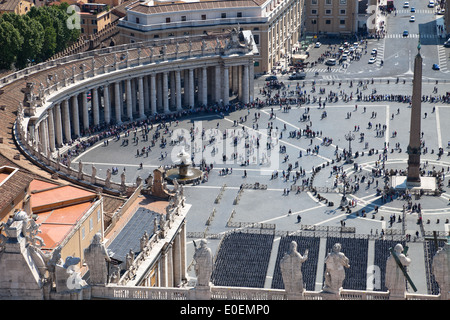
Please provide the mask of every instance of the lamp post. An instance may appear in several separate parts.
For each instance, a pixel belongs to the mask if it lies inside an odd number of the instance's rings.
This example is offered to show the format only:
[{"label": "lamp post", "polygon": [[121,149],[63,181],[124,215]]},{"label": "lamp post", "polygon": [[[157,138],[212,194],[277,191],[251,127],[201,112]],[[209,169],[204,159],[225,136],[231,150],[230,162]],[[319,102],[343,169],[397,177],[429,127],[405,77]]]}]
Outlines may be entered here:
[{"label": "lamp post", "polygon": [[345,163],[353,163],[352,155],[351,142],[352,141],[355,139],[355,135],[349,131],[349,133],[345,135],[345,139],[349,142],[349,148],[348,153],[346,157]]}]

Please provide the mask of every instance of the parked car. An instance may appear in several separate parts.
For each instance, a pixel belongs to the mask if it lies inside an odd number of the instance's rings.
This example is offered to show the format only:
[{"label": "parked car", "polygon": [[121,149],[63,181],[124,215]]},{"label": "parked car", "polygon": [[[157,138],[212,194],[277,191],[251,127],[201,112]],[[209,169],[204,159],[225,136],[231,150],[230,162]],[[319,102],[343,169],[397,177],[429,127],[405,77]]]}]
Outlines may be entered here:
[{"label": "parked car", "polygon": [[377,49],[372,49],[371,55],[375,55],[376,57],[377,53]]},{"label": "parked car", "polygon": [[428,4],[429,9],[430,8],[434,8],[435,6],[435,4],[433,0],[430,0]]},{"label": "parked car", "polygon": [[411,22],[415,22],[415,17],[416,16],[412,15],[409,20]]},{"label": "parked car", "polygon": [[273,76],[269,76],[265,78],[265,81],[274,81],[278,80],[276,76],[272,75]]},{"label": "parked car", "polygon": [[415,7],[411,7],[410,11],[411,13],[415,13],[416,12]]},{"label": "parked car", "polygon": [[315,44],[315,48],[319,48],[321,45],[321,43],[320,42],[316,42]]},{"label": "parked car", "polygon": [[372,57],[370,58],[368,63],[371,64],[375,63],[376,61],[376,57]]},{"label": "parked car", "polygon": [[435,70],[440,70],[440,66],[437,64],[433,64],[432,69]]},{"label": "parked car", "polygon": [[408,8],[409,6],[409,2],[404,2],[403,8]]},{"label": "parked car", "polygon": [[329,59],[324,63],[327,65],[332,66],[336,65],[336,59]]},{"label": "parked car", "polygon": [[405,30],[403,33],[403,37],[407,37],[409,34],[408,30]]},{"label": "parked car", "polygon": [[301,72],[297,73],[293,73],[293,74],[289,76],[289,80],[301,80],[305,79],[306,75],[306,73],[304,72]]}]

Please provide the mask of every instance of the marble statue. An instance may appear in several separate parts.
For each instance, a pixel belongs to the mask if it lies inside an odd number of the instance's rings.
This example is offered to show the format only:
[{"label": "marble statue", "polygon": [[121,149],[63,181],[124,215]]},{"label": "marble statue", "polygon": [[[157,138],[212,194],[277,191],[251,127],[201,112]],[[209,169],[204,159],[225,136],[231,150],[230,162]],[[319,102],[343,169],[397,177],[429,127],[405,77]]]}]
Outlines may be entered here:
[{"label": "marble statue", "polygon": [[308,256],[308,250],[305,250],[303,257],[297,250],[297,243],[294,241],[292,241],[289,246],[289,250],[285,253],[280,263],[280,267],[283,281],[285,289],[287,293],[300,294],[304,292],[303,280],[301,268],[302,264],[307,260]]},{"label": "marble statue", "polygon": [[345,278],[345,272],[344,267],[349,269],[349,260],[341,250],[341,244],[338,243],[334,244],[331,252],[327,256],[325,260],[326,267],[325,274],[325,284],[323,288],[323,292],[338,294],[342,286],[343,282]]},{"label": "marble statue", "polygon": [[443,300],[449,300],[450,298],[450,243],[446,243],[443,247],[438,249],[433,259],[432,268],[432,272],[438,285],[439,285],[441,298]]},{"label": "marble statue", "polygon": [[110,262],[111,260],[109,255],[107,252],[105,245],[101,242],[101,238],[102,238],[100,233],[96,233],[89,247],[84,250],[84,254],[85,260],[89,268],[90,274],[89,280],[89,284],[94,285],[103,285],[107,283],[108,278],[108,271],[106,261]]},{"label": "marble statue", "polygon": [[207,247],[207,240],[203,238],[200,242],[200,247],[197,247],[194,241],[195,249],[194,257],[195,265],[195,271],[197,278],[197,286],[203,286],[208,287],[212,284],[210,282],[213,266],[213,257],[211,249]]},{"label": "marble statue", "polygon": [[93,184],[97,183],[96,182],[96,174],[97,170],[95,166],[93,164],[92,166],[91,182]]},{"label": "marble statue", "polygon": [[83,164],[81,160],[79,160],[78,165],[78,180],[82,180],[83,178],[83,174],[82,170],[83,168]]},{"label": "marble statue", "polygon": [[106,172],[105,186],[106,188],[110,188],[111,186],[111,169],[108,168]]},{"label": "marble statue", "polygon": [[[386,265],[385,284],[389,292],[391,297],[404,297],[406,293],[406,278],[402,271],[398,265],[392,253],[387,260]],[[394,252],[395,252],[401,264],[406,267],[411,263],[411,259],[407,257],[403,252],[403,247],[400,243],[394,246]]]},{"label": "marble statue", "polygon": [[148,239],[148,235],[146,231],[145,231],[143,235],[140,239],[140,251],[143,251],[147,243],[149,238]]},{"label": "marble statue", "polygon": [[135,254],[131,248],[130,251],[127,253],[125,257],[126,261],[126,269],[128,270],[132,266],[135,256]]}]

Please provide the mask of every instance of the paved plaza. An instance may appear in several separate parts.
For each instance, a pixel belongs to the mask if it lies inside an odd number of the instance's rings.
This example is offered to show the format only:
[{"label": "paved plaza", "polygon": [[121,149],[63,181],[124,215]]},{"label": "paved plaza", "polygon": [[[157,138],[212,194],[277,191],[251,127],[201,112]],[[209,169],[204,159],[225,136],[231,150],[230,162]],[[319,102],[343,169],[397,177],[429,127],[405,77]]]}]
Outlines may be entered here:
[{"label": "paved plaza", "polygon": [[[385,101],[342,101],[343,95],[356,94],[356,90],[370,96],[376,89],[377,95],[396,94],[411,95],[411,84],[373,83],[362,87],[355,82],[351,88],[348,82],[330,84],[326,81],[315,85],[315,93],[311,81],[305,81],[302,90],[310,95],[311,102],[300,105],[275,105],[239,110],[222,114],[214,112],[189,115],[167,123],[167,129],[157,129],[156,125],[150,130],[146,141],[141,127],[132,128],[127,136],[123,133],[120,139],[110,137],[107,144],[102,140],[72,160],[72,167],[80,160],[88,166],[95,165],[99,176],[103,176],[108,168],[117,168],[118,173],[111,178],[119,183],[121,171],[125,170],[128,183],[133,184],[138,176],[145,178],[160,166],[171,166],[176,160],[176,154],[183,149],[195,153],[194,164],[201,154],[210,170],[206,182],[185,187],[186,202],[192,205],[187,217],[187,232],[196,239],[204,235],[217,235],[256,224],[279,231],[294,232],[310,226],[354,228],[354,234],[391,235],[410,235],[412,243],[417,235],[422,238],[424,231],[448,231],[450,212],[450,195],[448,184],[450,173],[450,159],[448,145],[450,129],[446,122],[450,117],[450,106],[446,103],[422,102],[423,153],[421,160],[426,177],[439,172],[443,177],[443,192],[440,196],[429,195],[405,197],[402,192],[384,198],[381,193],[385,182],[381,169],[404,171],[407,166],[407,148],[409,136],[410,106],[409,102]],[[249,145],[234,157],[234,137],[242,137],[239,132],[246,132]],[[435,86],[442,95],[446,86],[433,84],[423,84],[423,95],[434,95]],[[350,206],[344,210],[340,205],[343,194],[343,172],[348,182],[347,197]],[[340,100],[319,107],[319,96],[322,103],[330,92],[336,92]],[[355,163],[346,164],[343,157],[350,143]],[[262,101],[268,97],[261,95],[265,79],[259,79],[255,92]],[[286,93],[304,82],[285,81]],[[214,252],[219,245],[220,240],[210,239],[209,243]],[[416,207],[421,205],[422,227],[417,223],[419,216]],[[187,138],[184,143],[176,143],[183,132]],[[272,126],[272,139],[268,140],[268,125]],[[249,151],[248,164],[243,165],[243,157]],[[159,132],[155,145],[151,145],[155,132]],[[188,240],[188,252],[193,253],[193,246]],[[191,141],[189,133],[191,127],[195,133]],[[345,137],[350,134],[355,139],[350,142]],[[438,156],[439,147],[443,149],[443,156]],[[262,143],[256,149],[256,138]],[[201,131],[205,130],[205,138],[201,139]],[[267,151],[267,141],[272,147]],[[229,156],[223,161],[222,154]],[[228,136],[223,140],[224,132]],[[314,193],[308,186],[314,187]],[[165,140],[165,146],[160,145]]]}]

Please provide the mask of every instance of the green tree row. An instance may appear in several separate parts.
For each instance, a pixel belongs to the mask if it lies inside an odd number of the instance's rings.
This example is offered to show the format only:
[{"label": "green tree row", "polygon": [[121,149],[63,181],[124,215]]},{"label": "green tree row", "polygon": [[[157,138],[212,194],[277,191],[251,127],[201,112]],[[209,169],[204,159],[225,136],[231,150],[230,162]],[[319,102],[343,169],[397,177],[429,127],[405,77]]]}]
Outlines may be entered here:
[{"label": "green tree row", "polygon": [[5,13],[0,16],[0,69],[10,69],[13,65],[20,70],[25,67],[30,63],[37,63],[45,61],[56,53],[61,51],[79,38],[80,32],[80,28],[67,28],[72,25],[66,22],[73,19],[73,15],[77,14],[68,9],[69,5],[65,2],[60,5],[38,7],[32,7],[28,13],[24,15],[19,15],[12,13]]}]

